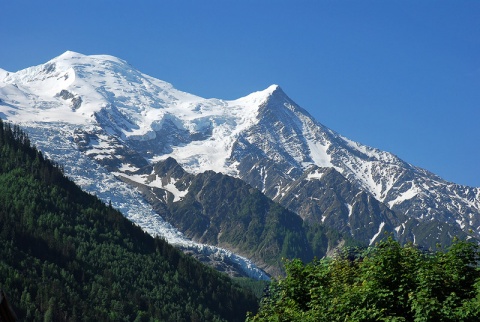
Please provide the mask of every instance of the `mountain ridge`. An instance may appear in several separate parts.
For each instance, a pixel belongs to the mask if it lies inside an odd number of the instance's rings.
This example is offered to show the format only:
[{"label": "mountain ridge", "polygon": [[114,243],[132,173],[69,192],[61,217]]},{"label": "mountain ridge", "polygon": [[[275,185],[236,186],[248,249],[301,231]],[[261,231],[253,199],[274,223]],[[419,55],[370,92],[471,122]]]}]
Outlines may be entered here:
[{"label": "mountain ridge", "polygon": [[[69,175],[86,190],[97,194],[105,201],[109,200],[130,218],[152,232],[161,228],[151,225],[152,218],[162,219],[127,184],[118,180],[119,175],[153,188],[170,188],[175,200],[180,202],[182,195],[174,183],[153,181],[134,176],[136,170],[169,158],[175,159],[186,172],[197,175],[210,170],[241,179],[277,202],[285,201],[291,187],[314,167],[333,168],[356,188],[361,190],[404,219],[393,226],[382,221],[363,238],[369,244],[388,228],[399,240],[410,241],[430,246],[438,241],[439,231],[424,235],[420,228],[411,230],[412,223],[420,227],[451,227],[452,231],[473,232],[471,237],[480,238],[480,188],[457,185],[446,181],[434,174],[406,162],[394,155],[350,140],[323,125],[287,96],[278,84],[235,100],[206,99],[177,90],[170,84],[141,73],[124,61],[108,55],[84,55],[68,52],[43,64],[8,75],[0,80],[0,117],[23,126],[37,146],[63,164]],[[314,196],[306,189],[293,197],[305,203],[305,209]],[[339,216],[354,205],[348,204],[331,210]],[[343,193],[333,186],[325,192],[334,197]],[[447,242],[448,234],[442,234],[441,242]],[[322,176],[311,175],[311,180],[321,180]],[[379,211],[371,215],[380,216]]]}]

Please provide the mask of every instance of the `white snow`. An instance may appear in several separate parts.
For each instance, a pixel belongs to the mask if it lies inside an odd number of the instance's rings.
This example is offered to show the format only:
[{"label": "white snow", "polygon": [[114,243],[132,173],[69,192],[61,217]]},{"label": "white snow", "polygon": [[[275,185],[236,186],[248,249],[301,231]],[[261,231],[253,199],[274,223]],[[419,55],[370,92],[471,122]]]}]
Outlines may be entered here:
[{"label": "white snow", "polygon": [[[215,99],[205,100],[199,100],[185,105],[165,107],[165,113],[169,113],[182,116],[182,121],[176,126],[192,133],[200,133],[209,129],[213,129],[207,140],[193,141],[183,145],[172,147],[173,151],[162,155],[155,156],[150,160],[154,162],[171,157],[175,159],[188,171],[192,173],[199,173],[209,170],[235,175],[237,172],[234,164],[227,164],[235,141],[240,133],[255,123],[259,105],[267,98],[270,93],[276,89],[276,84],[263,91],[257,92],[233,101],[224,101]],[[158,128],[162,124],[156,124]]]},{"label": "white snow", "polygon": [[128,164],[122,163],[120,167],[119,166],[119,171],[122,171],[120,172],[125,173],[127,171],[135,172],[136,171],[140,169],[130,164]]},{"label": "white snow", "polygon": [[164,189],[168,191],[174,195],[174,199],[173,202],[176,202],[181,200],[188,193],[188,189],[184,190],[185,191],[180,191],[175,185],[176,182],[174,178],[171,178],[169,183],[165,185],[162,184],[162,180],[161,179],[157,177],[155,181],[149,182],[148,185]]},{"label": "white snow", "polygon": [[1,68],[0,69],[0,81],[4,79],[9,73],[9,72]]},{"label": "white snow", "polygon": [[391,208],[395,205],[400,204],[405,201],[414,198],[420,192],[419,188],[416,187],[414,183],[415,182],[411,182],[412,186],[410,189],[398,195],[397,198],[388,202],[389,207]]},{"label": "white snow", "polygon": [[380,234],[385,224],[385,222],[382,222],[379,226],[378,232],[370,239],[369,245],[372,245],[375,240]]},{"label": "white snow", "polygon": [[310,181],[311,180],[317,180],[321,179],[324,174],[324,171],[321,169],[316,169],[315,171],[308,174],[306,178],[306,180]]},{"label": "white snow", "polygon": [[345,203],[345,205],[348,209],[349,210],[348,217],[352,217],[351,216],[353,213],[353,206],[347,203]]},{"label": "white snow", "polygon": [[310,151],[310,156],[316,165],[322,167],[332,167],[331,158],[327,152],[328,146],[326,146],[322,144],[318,141],[313,140],[309,140],[307,139],[308,146]]},{"label": "white snow", "polygon": [[[140,140],[155,138],[155,130],[161,129],[165,121],[173,122],[178,129],[187,131],[191,134],[212,132],[206,140],[193,141],[181,146],[175,146],[169,154],[152,155],[152,162],[171,157],[175,158],[187,171],[198,173],[210,170],[236,175],[236,169],[226,162],[231,154],[233,144],[240,133],[255,123],[259,106],[279,87],[274,85],[236,100],[227,101],[216,99],[206,99],[174,89],[170,84],[140,73],[120,59],[106,55],[94,55],[88,56],[68,51],[44,64],[28,68],[4,77],[0,90],[1,96],[21,107],[20,112],[5,105],[0,107],[0,112],[4,113],[12,121],[25,124],[41,121],[48,122],[65,122],[79,126],[85,126],[96,123],[94,115],[104,108],[112,113],[112,105],[124,116],[120,119],[116,115],[114,120],[125,137]],[[64,89],[83,100],[81,106],[74,112],[71,107],[71,100],[65,100],[57,95]],[[106,154],[110,152],[93,150],[89,153]]]}]

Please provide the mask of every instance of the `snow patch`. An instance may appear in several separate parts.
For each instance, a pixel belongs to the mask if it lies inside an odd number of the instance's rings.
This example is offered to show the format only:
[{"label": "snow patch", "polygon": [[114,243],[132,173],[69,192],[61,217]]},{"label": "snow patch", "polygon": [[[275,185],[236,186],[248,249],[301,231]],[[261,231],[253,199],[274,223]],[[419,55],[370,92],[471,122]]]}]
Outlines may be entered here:
[{"label": "snow patch", "polygon": [[418,195],[418,194],[420,191],[415,185],[412,181],[412,187],[408,190],[405,192],[398,195],[395,199],[388,202],[389,208],[391,208],[395,205],[400,204],[405,201],[413,198]]},{"label": "snow patch", "polygon": [[348,209],[349,213],[348,211],[348,217],[352,217],[351,216],[353,213],[353,206],[347,203],[345,203],[345,205]]},{"label": "snow patch", "polygon": [[375,240],[380,234],[385,224],[385,222],[382,222],[379,226],[378,232],[370,239],[369,245],[372,245]]},{"label": "snow patch", "polygon": [[310,181],[315,179],[316,180],[320,180],[324,174],[324,173],[325,172],[320,169],[316,169],[315,171],[308,174],[306,178],[306,180]]},{"label": "snow patch", "polygon": [[176,202],[181,200],[188,193],[188,189],[181,191],[175,185],[176,181],[174,178],[170,178],[170,182],[165,185],[162,184],[162,180],[161,179],[157,177],[154,181],[148,183],[149,187],[150,186],[156,187],[164,189],[168,191],[174,195],[174,199],[173,202]]},{"label": "snow patch", "polygon": [[134,172],[140,169],[130,164],[122,163],[120,167],[119,166],[119,171],[124,172],[129,171]]}]

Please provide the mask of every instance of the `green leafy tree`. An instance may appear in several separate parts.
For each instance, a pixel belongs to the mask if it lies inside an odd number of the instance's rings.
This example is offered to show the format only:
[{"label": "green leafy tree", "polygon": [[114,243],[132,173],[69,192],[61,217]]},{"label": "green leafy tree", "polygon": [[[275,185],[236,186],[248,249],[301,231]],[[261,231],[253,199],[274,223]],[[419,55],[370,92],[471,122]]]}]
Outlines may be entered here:
[{"label": "green leafy tree", "polygon": [[449,248],[432,252],[423,251],[411,245],[402,246],[390,237],[372,247],[363,250],[347,248],[343,249],[336,257],[318,260],[304,265],[299,259],[285,262],[287,276],[271,284],[268,294],[263,298],[259,312],[255,315],[251,314],[247,317],[247,321],[478,321],[480,317],[480,272],[478,267],[479,253],[478,243],[455,240]]}]

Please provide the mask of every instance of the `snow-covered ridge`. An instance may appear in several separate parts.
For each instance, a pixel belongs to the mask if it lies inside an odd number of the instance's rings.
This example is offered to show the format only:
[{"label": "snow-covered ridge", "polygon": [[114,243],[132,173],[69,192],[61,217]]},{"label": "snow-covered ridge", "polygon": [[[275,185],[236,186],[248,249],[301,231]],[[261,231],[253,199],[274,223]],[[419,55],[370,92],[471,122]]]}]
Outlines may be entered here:
[{"label": "snow-covered ridge", "polygon": [[239,133],[250,126],[255,122],[258,107],[278,86],[273,85],[263,91],[256,92],[239,99],[230,101],[215,99],[206,99],[174,89],[172,85],[141,73],[122,60],[108,55],[96,55],[88,56],[69,51],[44,64],[28,68],[9,75],[2,81],[6,86],[15,86],[18,90],[3,90],[0,94],[22,108],[21,112],[4,106],[0,109],[10,121],[26,123],[42,121],[51,122],[66,122],[83,127],[97,124],[100,118],[108,120],[107,131],[121,135],[123,139],[137,140],[142,141],[155,139],[158,132],[167,126],[173,126],[179,131],[185,131],[192,136],[203,137],[208,139],[183,142],[182,146],[172,146],[170,152],[152,156],[151,162],[173,156],[190,171],[199,173],[208,170],[230,173],[236,173],[227,163],[234,142]]},{"label": "snow-covered ridge", "polygon": [[0,68],[0,81],[4,79],[9,73],[9,72],[5,70]]},{"label": "snow-covered ridge", "polygon": [[[471,188],[452,184],[427,171],[406,163],[393,154],[363,145],[348,139],[322,125],[293,101],[276,85],[235,100],[207,99],[175,89],[171,84],[142,73],[121,59],[106,55],[85,55],[69,51],[45,63],[16,72],[0,71],[0,117],[38,132],[37,140],[51,132],[59,136],[61,126],[65,141],[34,143],[49,152],[54,159],[71,163],[62,154],[60,144],[70,144],[69,149],[78,149],[78,155],[94,161],[99,170],[128,177],[128,172],[145,166],[133,160],[140,160],[149,164],[172,157],[188,172],[199,173],[210,170],[239,177],[259,189],[273,199],[279,196],[290,183],[298,179],[313,166],[335,169],[351,182],[391,208],[415,218],[432,219],[453,223],[466,230],[472,229],[480,234],[480,188]],[[80,169],[73,177],[93,192],[102,193],[103,186],[96,186],[93,175],[82,175]],[[152,180],[149,185],[172,191],[178,201],[184,191],[176,190],[173,182],[161,183]],[[309,180],[322,179],[321,170],[308,175]],[[75,135],[75,131],[85,134],[81,140]],[[135,178],[142,181],[146,178]]]}]

